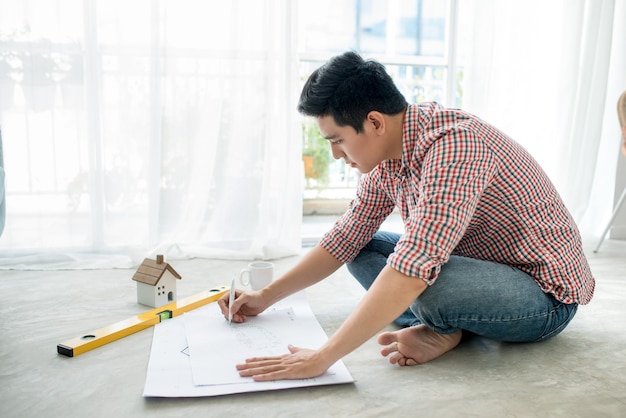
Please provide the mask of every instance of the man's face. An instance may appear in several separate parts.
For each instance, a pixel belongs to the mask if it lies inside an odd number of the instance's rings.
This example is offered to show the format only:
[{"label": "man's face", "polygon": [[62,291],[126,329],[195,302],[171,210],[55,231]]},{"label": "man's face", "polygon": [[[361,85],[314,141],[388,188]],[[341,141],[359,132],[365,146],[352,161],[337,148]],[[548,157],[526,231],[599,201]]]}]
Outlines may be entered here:
[{"label": "man's face", "polygon": [[329,140],[333,157],[336,159],[344,158],[345,163],[358,170],[362,173],[367,173],[377,166],[383,160],[381,152],[381,142],[380,137],[376,134],[372,125],[366,120],[364,124],[364,131],[358,134],[352,126],[338,126],[331,115],[317,118],[318,127],[322,136]]}]

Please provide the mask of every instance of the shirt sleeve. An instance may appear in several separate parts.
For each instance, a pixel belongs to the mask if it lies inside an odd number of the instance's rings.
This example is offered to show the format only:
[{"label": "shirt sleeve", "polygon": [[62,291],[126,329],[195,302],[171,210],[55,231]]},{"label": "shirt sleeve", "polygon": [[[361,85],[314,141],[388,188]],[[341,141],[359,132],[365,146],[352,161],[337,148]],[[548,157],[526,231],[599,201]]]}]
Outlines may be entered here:
[{"label": "shirt sleeve", "polygon": [[371,239],[387,216],[393,211],[395,204],[388,196],[379,185],[380,179],[379,167],[371,172],[362,176],[358,186],[356,196],[351,202],[346,212],[340,217],[331,230],[326,233],[320,242],[322,247],[341,262],[350,263],[357,256],[359,252]]},{"label": "shirt sleeve", "polygon": [[393,268],[408,276],[421,278],[431,286],[436,279],[441,268],[465,233],[482,196],[497,172],[496,159],[488,147],[478,135],[469,130],[457,128],[446,131],[433,141],[424,158],[420,175],[413,175],[403,185],[402,193],[405,199],[416,199],[405,225],[405,233],[399,241],[394,252],[388,259],[388,264]]}]

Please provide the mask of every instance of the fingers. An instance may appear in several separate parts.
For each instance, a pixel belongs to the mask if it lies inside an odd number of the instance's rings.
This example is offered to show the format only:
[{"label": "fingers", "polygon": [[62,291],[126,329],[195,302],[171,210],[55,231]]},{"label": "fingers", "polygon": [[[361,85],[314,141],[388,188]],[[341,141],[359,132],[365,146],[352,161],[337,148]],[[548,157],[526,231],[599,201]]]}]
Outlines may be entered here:
[{"label": "fingers", "polygon": [[223,297],[218,300],[218,305],[220,309],[222,314],[227,318],[229,313],[229,299],[230,291],[223,296]]},{"label": "fingers", "polygon": [[[239,311],[241,306],[245,303],[245,298],[240,297],[245,293],[237,291],[235,293],[236,298],[233,303],[232,310],[233,317],[232,318],[233,322],[241,323],[245,321],[246,316]],[[218,300],[218,305],[220,309],[223,316],[228,320],[229,312],[229,305],[230,291]]]},{"label": "fingers", "polygon": [[287,365],[282,360],[282,356],[280,357],[254,358],[245,360],[247,363],[235,365],[241,377],[251,377],[256,381],[268,381],[289,378]]},{"label": "fingers", "polygon": [[227,293],[226,295],[219,299],[218,301],[218,305],[220,309],[222,314],[227,317],[228,313],[228,299],[229,295]]},{"label": "fingers", "polygon": [[287,371],[283,367],[279,365],[273,366],[264,366],[256,368],[248,369],[240,371],[239,374],[242,377],[252,377],[253,380],[258,382],[267,381],[271,381],[283,379],[289,379],[290,377]]},{"label": "fingers", "polygon": [[240,371],[258,370],[265,371],[271,371],[270,367],[282,364],[281,358],[265,358],[267,359],[259,358],[255,358],[253,359],[248,359],[245,363],[236,365],[236,369]]},{"label": "fingers", "polygon": [[299,348],[289,344],[288,348],[291,353],[279,356],[267,357],[258,357],[246,359],[246,363],[236,365],[236,369],[238,370],[241,377],[251,377],[256,381],[267,381],[285,379],[298,379],[314,377],[322,374],[328,369],[328,365],[320,362],[318,358],[316,358],[314,350]]},{"label": "fingers", "polygon": [[[284,354],[282,355],[274,356],[254,357],[246,359],[244,364],[237,365],[237,369],[242,369],[261,366],[278,364],[282,362],[288,362],[290,358],[292,361],[296,361],[299,358],[293,357],[288,354]],[[289,351],[293,354],[299,351],[303,351],[306,349],[302,349],[289,344],[288,347]]]}]

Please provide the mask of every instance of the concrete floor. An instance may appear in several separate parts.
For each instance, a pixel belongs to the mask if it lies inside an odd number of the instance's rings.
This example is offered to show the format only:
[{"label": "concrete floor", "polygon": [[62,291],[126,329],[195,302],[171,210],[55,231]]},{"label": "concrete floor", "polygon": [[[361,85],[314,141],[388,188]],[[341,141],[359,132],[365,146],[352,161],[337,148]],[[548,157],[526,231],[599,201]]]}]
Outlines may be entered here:
[{"label": "concrete floor", "polygon": [[[569,328],[556,338],[538,344],[504,344],[478,338],[462,342],[455,350],[428,364],[404,368],[393,366],[378,354],[379,348],[374,338],[344,358],[345,365],[356,380],[354,384],[204,398],[172,399],[146,399],[142,395],[153,330],[145,330],[73,358],[57,355],[56,345],[65,340],[130,317],[147,310],[136,303],[135,284],[131,279],[134,270],[54,271],[0,271],[0,304],[2,345],[0,349],[0,417],[127,417],[144,416],[167,417],[199,416],[346,417],[410,416],[454,417],[624,417],[626,412],[626,241],[606,240],[599,254],[588,254],[597,282],[597,293],[591,304],[581,308]],[[333,334],[364,293],[343,267],[327,280],[306,291],[313,311],[327,333]],[[195,259],[175,263],[175,268],[183,277],[178,289],[180,298],[223,284],[244,266],[246,262]],[[291,267],[299,257],[275,260],[277,276]]]}]

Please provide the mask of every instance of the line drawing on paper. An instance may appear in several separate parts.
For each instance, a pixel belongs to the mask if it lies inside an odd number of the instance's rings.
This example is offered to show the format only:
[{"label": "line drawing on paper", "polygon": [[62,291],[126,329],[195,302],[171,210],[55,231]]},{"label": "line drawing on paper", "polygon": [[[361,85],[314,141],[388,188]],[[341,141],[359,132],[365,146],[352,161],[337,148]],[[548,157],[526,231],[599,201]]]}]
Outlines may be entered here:
[{"label": "line drawing on paper", "polygon": [[286,348],[284,343],[270,330],[262,326],[248,323],[243,323],[232,326],[231,331],[239,347],[246,351],[262,353],[265,352],[273,352],[277,350],[285,351]]}]

